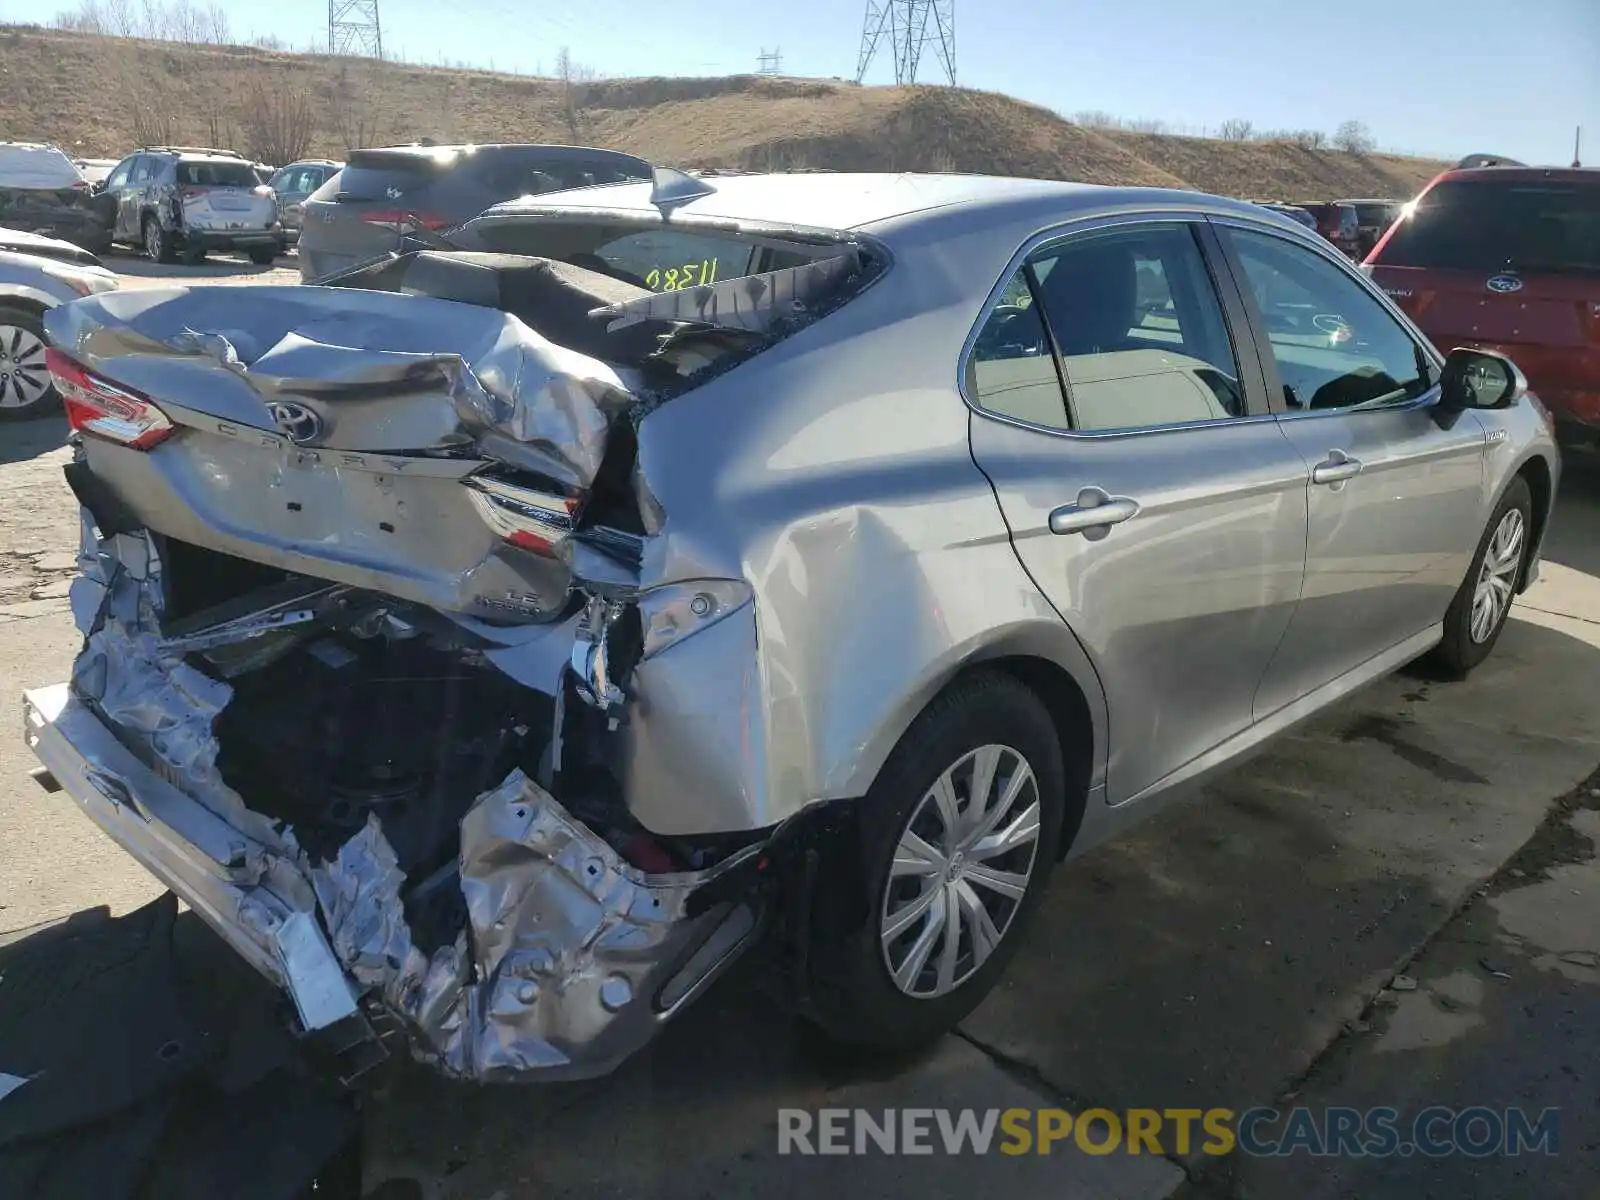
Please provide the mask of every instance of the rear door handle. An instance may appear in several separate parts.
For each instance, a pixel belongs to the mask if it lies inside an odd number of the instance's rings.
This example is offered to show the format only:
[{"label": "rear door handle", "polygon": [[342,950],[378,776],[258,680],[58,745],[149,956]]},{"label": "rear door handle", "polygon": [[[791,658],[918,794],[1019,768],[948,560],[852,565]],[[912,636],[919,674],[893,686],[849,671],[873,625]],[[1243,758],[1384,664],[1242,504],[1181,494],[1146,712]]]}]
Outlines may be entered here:
[{"label": "rear door handle", "polygon": [[1330,451],[1327,458],[1313,467],[1311,475],[1312,482],[1316,484],[1332,484],[1348,480],[1359,474],[1363,468],[1363,462],[1338,449]]},{"label": "rear door handle", "polygon": [[1090,486],[1081,489],[1075,503],[1058,507],[1050,512],[1048,522],[1051,533],[1058,534],[1085,533],[1092,537],[1103,536],[1111,525],[1129,520],[1141,510],[1136,500],[1126,497],[1114,497],[1099,487]]}]

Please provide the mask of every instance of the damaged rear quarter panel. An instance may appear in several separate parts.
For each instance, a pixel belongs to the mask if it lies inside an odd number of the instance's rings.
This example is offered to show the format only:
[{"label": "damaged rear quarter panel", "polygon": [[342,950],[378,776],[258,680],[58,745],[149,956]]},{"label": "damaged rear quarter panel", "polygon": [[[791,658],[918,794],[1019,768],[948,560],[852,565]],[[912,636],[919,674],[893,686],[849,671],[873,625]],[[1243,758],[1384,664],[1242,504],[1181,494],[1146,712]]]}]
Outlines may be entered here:
[{"label": "damaged rear quarter panel", "polygon": [[[727,829],[728,815],[743,804],[751,826],[778,821],[812,801],[862,795],[915,714],[962,665],[1025,644],[1082,660],[1069,632],[1019,566],[988,482],[970,458],[968,412],[955,387],[956,360],[980,302],[949,256],[927,252],[898,255],[889,286],[873,286],[841,310],[732,372],[672,401],[640,422],[637,481],[643,512],[660,514],[640,572],[642,586],[696,578],[745,578],[755,591],[752,676],[732,653],[736,622],[700,633],[640,666],[634,682],[629,771],[636,814],[657,833]],[[693,753],[705,790],[656,790],[653,776],[690,757],[680,745],[699,724]],[[663,692],[677,697],[671,706],[653,702]]]}]

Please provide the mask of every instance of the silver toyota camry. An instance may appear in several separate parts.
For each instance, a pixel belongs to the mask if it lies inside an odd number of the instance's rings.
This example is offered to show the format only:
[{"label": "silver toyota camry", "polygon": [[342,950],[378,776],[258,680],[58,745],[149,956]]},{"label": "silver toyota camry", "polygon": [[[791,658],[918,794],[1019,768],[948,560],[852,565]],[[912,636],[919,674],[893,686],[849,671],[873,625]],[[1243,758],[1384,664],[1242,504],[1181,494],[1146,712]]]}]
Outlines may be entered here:
[{"label": "silver toyota camry", "polygon": [[699,178],[659,169],[653,179],[518,201],[317,286],[146,290],[86,298],[47,314],[51,370],[79,439],[67,476],[84,509],[73,609],[86,641],[68,682],[27,693],[26,737],[64,792],[292,997],[303,1029],[370,1051],[397,1038],[457,1078],[562,1078],[603,1073],[632,1052],[756,944],[804,1014],[856,1043],[898,1046],[931,1038],[967,1014],[1001,974],[1057,863],[1113,835],[1326,705],[1426,652],[1459,674],[1491,653],[1514,596],[1532,581],[1560,470],[1548,416],[1509,360],[1484,351],[1435,349],[1345,258],[1300,225],[1258,207],[1197,194],[979,177],[833,174]]}]

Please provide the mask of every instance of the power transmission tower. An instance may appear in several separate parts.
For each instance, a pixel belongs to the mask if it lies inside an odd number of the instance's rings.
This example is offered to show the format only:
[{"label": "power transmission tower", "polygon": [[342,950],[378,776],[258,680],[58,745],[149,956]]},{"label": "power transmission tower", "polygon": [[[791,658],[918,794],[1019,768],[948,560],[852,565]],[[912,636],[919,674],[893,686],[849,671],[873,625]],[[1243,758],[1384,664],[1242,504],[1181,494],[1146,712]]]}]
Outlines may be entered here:
[{"label": "power transmission tower", "polygon": [[329,0],[328,15],[328,41],[329,53],[370,57],[381,59],[383,55],[381,28],[379,16],[379,0]]},{"label": "power transmission tower", "polygon": [[949,84],[956,83],[954,0],[868,0],[858,62],[857,83],[862,82],[886,35],[894,63],[895,83],[915,84],[924,47],[932,43]]},{"label": "power transmission tower", "polygon": [[758,56],[758,74],[765,76],[776,76],[781,74],[782,60],[781,48],[776,48],[770,52],[763,47]]}]

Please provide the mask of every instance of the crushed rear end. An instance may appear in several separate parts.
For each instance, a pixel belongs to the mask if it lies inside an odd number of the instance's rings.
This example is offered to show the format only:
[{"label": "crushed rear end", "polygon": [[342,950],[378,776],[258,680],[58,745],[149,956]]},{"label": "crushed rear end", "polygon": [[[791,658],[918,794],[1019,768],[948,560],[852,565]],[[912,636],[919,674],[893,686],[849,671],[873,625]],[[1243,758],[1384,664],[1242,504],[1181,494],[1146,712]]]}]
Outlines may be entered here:
[{"label": "crushed rear end", "polygon": [[[731,963],[760,930],[765,872],[780,829],[746,800],[755,664],[754,600],[744,580],[695,578],[639,584],[660,517],[634,462],[634,423],[702,378],[743,360],[859,289],[876,269],[857,248],[833,245],[765,275],[664,295],[547,259],[503,254],[417,252],[377,264],[338,287],[134,291],[67,306],[51,314],[52,368],[78,439],[67,477],[84,510],[72,610],[85,639],[69,682],[27,693],[24,732],[42,762],[84,811],[292,996],[301,1026],[366,1046],[375,1025],[403,1028],[418,1056],[463,1079],[584,1077],[610,1070]],[[699,814],[728,797],[719,828],[685,818],[674,802],[692,790]]]}]

